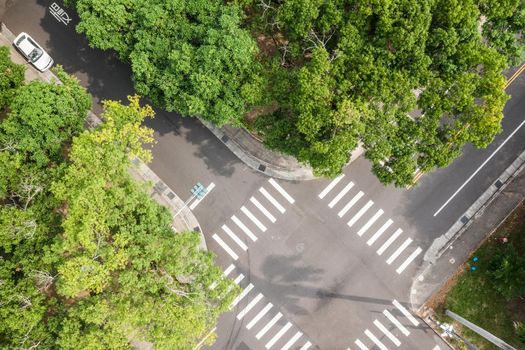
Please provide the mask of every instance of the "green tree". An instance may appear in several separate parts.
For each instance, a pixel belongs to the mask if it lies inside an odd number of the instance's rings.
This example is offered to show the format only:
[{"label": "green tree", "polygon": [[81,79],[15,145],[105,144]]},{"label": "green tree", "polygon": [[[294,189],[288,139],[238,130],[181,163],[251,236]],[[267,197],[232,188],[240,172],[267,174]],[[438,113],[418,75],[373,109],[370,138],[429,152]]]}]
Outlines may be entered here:
[{"label": "green tree", "polygon": [[4,46],[0,46],[0,113],[9,103],[14,96],[16,89],[22,85],[24,80],[24,73],[25,69],[23,65],[16,64],[11,61],[9,48]]}]

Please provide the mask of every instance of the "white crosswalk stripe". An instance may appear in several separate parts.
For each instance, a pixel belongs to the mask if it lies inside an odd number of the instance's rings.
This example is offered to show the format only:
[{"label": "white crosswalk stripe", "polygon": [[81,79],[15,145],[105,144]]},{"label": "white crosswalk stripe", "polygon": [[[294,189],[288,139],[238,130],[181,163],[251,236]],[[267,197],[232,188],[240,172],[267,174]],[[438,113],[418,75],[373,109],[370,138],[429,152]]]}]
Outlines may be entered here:
[{"label": "white crosswalk stripe", "polygon": [[222,228],[225,233],[242,249],[246,252],[248,248],[244,243],[238,236],[234,234],[228,226],[224,225],[223,224]]},{"label": "white crosswalk stripe", "polygon": [[351,208],[364,194],[362,191],[359,191],[341,210],[338,214],[339,217],[343,217]]},{"label": "white crosswalk stripe", "polygon": [[370,350],[358,339],[356,339],[355,342],[356,345],[362,350]]},{"label": "white crosswalk stripe", "polygon": [[285,326],[280,330],[279,330],[277,334],[275,334],[273,338],[265,345],[266,349],[270,349],[288,330],[293,325],[289,322],[287,322]]},{"label": "white crosswalk stripe", "polygon": [[232,302],[232,303],[230,306],[230,308],[232,308],[236,306],[253,288],[254,287],[253,284],[250,283]]},{"label": "white crosswalk stripe", "polygon": [[274,316],[257,334],[256,337],[258,340],[267,333],[270,328],[282,317],[282,313],[280,312]]},{"label": "white crosswalk stripe", "polygon": [[387,310],[384,310],[383,313],[390,321],[393,324],[406,336],[409,336],[410,332]]},{"label": "white crosswalk stripe", "polygon": [[312,345],[310,341],[307,341],[301,348],[300,350],[308,350],[311,346]]},{"label": "white crosswalk stripe", "polygon": [[350,227],[352,227],[366,212],[372,206],[374,202],[370,200],[351,218],[351,220],[346,224]]},{"label": "white crosswalk stripe", "polygon": [[360,230],[357,233],[357,235],[361,236],[376,222],[383,213],[383,209],[379,209],[367,222],[364,226],[362,226]]},{"label": "white crosswalk stripe", "polygon": [[292,204],[296,201],[278,184],[273,178],[269,179],[269,183],[283,196],[286,200]]},{"label": "white crosswalk stripe", "polygon": [[265,226],[250,212],[246,207],[242,206],[241,209],[242,212],[257,226],[260,230],[264,232],[267,230],[266,226]]},{"label": "white crosswalk stripe", "polygon": [[368,328],[367,330],[366,328],[365,333],[372,341],[376,346],[382,350],[388,350],[388,349]]},{"label": "white crosswalk stripe", "polygon": [[321,193],[317,196],[321,199],[322,199],[339,183],[345,175],[343,174],[336,177]]},{"label": "white crosswalk stripe", "polygon": [[220,238],[217,234],[213,234],[213,238],[229,255],[235,260],[239,259],[238,258],[238,255]]},{"label": "white crosswalk stripe", "polygon": [[396,300],[393,300],[392,304],[400,311],[402,312],[405,317],[409,319],[411,323],[415,326],[418,326],[419,324],[419,323],[415,317],[404,307]]},{"label": "white crosswalk stripe", "polygon": [[234,215],[231,217],[234,222],[250,239],[255,242],[257,239],[257,238],[250,229],[249,229]]},{"label": "white crosswalk stripe", "polygon": [[393,220],[389,219],[388,219],[382,227],[377,230],[371,238],[367,241],[367,245],[371,246],[386,230],[393,222]]},{"label": "white crosswalk stripe", "polygon": [[379,329],[398,347],[402,344],[401,343],[398,338],[393,335],[383,324],[376,319],[373,323]]},{"label": "white crosswalk stripe", "polygon": [[256,198],[252,197],[251,196],[250,201],[273,223],[277,222],[276,221],[276,218],[259,202]]},{"label": "white crosswalk stripe", "polygon": [[237,315],[237,319],[241,320],[263,297],[263,295],[264,294],[260,293]]},{"label": "white crosswalk stripe", "polygon": [[244,276],[241,272],[234,280],[234,283],[238,285],[244,278]]},{"label": "white crosswalk stripe", "polygon": [[286,210],[267,190],[263,187],[262,186],[259,190],[267,200],[271,203],[283,214]]},{"label": "white crosswalk stripe", "polygon": [[236,265],[230,264],[228,268],[223,272],[223,276],[226,277],[234,270],[235,266]]},{"label": "white crosswalk stripe", "polygon": [[280,349],[283,350],[289,350],[291,346],[293,346],[302,335],[303,333],[299,331]]},{"label": "white crosswalk stripe", "polygon": [[249,330],[273,307],[273,304],[272,303],[268,303],[246,326],[246,328]]},{"label": "white crosswalk stripe", "polygon": [[377,254],[380,255],[399,237],[400,234],[401,236],[402,231],[401,229],[397,229],[391,237],[377,250]]},{"label": "white crosswalk stripe", "polygon": [[411,244],[412,240],[411,238],[407,238],[389,258],[388,258],[386,262],[390,265],[407,247]]},{"label": "white crosswalk stripe", "polygon": [[410,263],[422,252],[422,248],[418,247],[415,251],[411,253],[411,255],[396,269],[396,273],[401,274]]},{"label": "white crosswalk stripe", "polygon": [[354,185],[354,184],[352,181],[345,186],[341,192],[336,195],[328,205],[331,208],[333,208],[341,199]]}]

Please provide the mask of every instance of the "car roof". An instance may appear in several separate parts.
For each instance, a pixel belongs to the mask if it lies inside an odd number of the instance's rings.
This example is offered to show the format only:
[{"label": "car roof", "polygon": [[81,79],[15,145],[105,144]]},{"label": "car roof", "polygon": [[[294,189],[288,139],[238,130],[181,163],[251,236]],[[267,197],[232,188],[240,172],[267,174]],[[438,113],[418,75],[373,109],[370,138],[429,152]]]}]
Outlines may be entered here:
[{"label": "car roof", "polygon": [[37,45],[35,41],[29,35],[25,33],[23,33],[24,37],[17,46],[26,54],[29,54],[32,50],[36,48],[40,49]]}]

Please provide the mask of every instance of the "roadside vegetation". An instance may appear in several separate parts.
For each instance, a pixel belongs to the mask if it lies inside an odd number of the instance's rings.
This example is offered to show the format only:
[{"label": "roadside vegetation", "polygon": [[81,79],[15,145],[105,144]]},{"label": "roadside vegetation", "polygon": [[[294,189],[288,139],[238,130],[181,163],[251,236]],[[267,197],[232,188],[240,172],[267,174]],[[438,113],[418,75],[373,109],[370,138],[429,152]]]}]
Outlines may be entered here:
[{"label": "roadside vegetation", "polygon": [[218,125],[230,124],[245,127],[264,139],[267,146],[291,155],[313,167],[316,176],[334,176],[341,172],[352,151],[361,143],[377,177],[384,183],[404,186],[410,183],[417,168],[425,172],[447,165],[458,156],[466,142],[481,148],[487,146],[501,130],[502,111],[508,97],[504,91],[505,79],[501,71],[522,61],[524,44],[522,31],[525,26],[525,3],[521,0],[266,0],[136,0],[115,0],[109,8],[103,0],[69,0],[81,18],[76,31],[85,34],[93,47],[115,50],[122,60],[131,63],[136,90],[169,111],[175,111],[185,116],[199,116]]},{"label": "roadside vegetation", "polygon": [[199,237],[195,232],[174,233],[171,227],[172,219],[170,212],[150,198],[144,184],[134,181],[129,174],[131,156],[148,161],[151,156],[142,146],[152,141],[152,131],[141,126],[144,118],[154,116],[150,106],[140,106],[138,97],[130,97],[127,105],[114,101],[104,101],[103,123],[93,130],[84,130],[85,116],[91,105],[91,99],[75,78],[69,76],[58,67],[55,71],[63,84],[35,81],[24,83],[24,67],[11,63],[8,48],[0,47],[0,349],[83,349],[87,350],[129,349],[144,340],[153,343],[156,349],[191,349],[211,331],[220,313],[227,309],[237,291],[232,281],[222,278],[222,271],[214,265],[212,253],[199,250]]},{"label": "roadside vegetation", "polygon": [[[525,203],[522,203],[492,236],[473,254],[471,259],[465,267],[465,271],[457,277],[438,309],[442,319],[447,322],[451,322],[443,313],[447,308],[490,332],[516,348],[525,349]],[[498,348],[468,329],[462,327],[459,333],[472,342],[481,350],[497,350]],[[458,348],[469,349],[457,341]]]}]

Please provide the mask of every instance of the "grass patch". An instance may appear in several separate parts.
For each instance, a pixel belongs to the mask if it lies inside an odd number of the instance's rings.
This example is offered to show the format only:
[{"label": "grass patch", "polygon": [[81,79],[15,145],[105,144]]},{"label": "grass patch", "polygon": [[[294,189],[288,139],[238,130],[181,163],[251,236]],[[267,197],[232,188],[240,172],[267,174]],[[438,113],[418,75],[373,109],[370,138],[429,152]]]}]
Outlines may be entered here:
[{"label": "grass patch", "polygon": [[[522,203],[492,235],[489,239],[478,248],[464,266],[464,271],[459,274],[442,302],[436,309],[437,313],[442,320],[449,323],[453,321],[444,315],[444,310],[449,309],[490,332],[518,349],[525,349],[525,203]],[[456,323],[455,328],[457,332],[475,344],[479,350],[497,350],[498,348],[468,329],[459,327]],[[461,344],[456,342],[458,349],[468,349]]]}]

